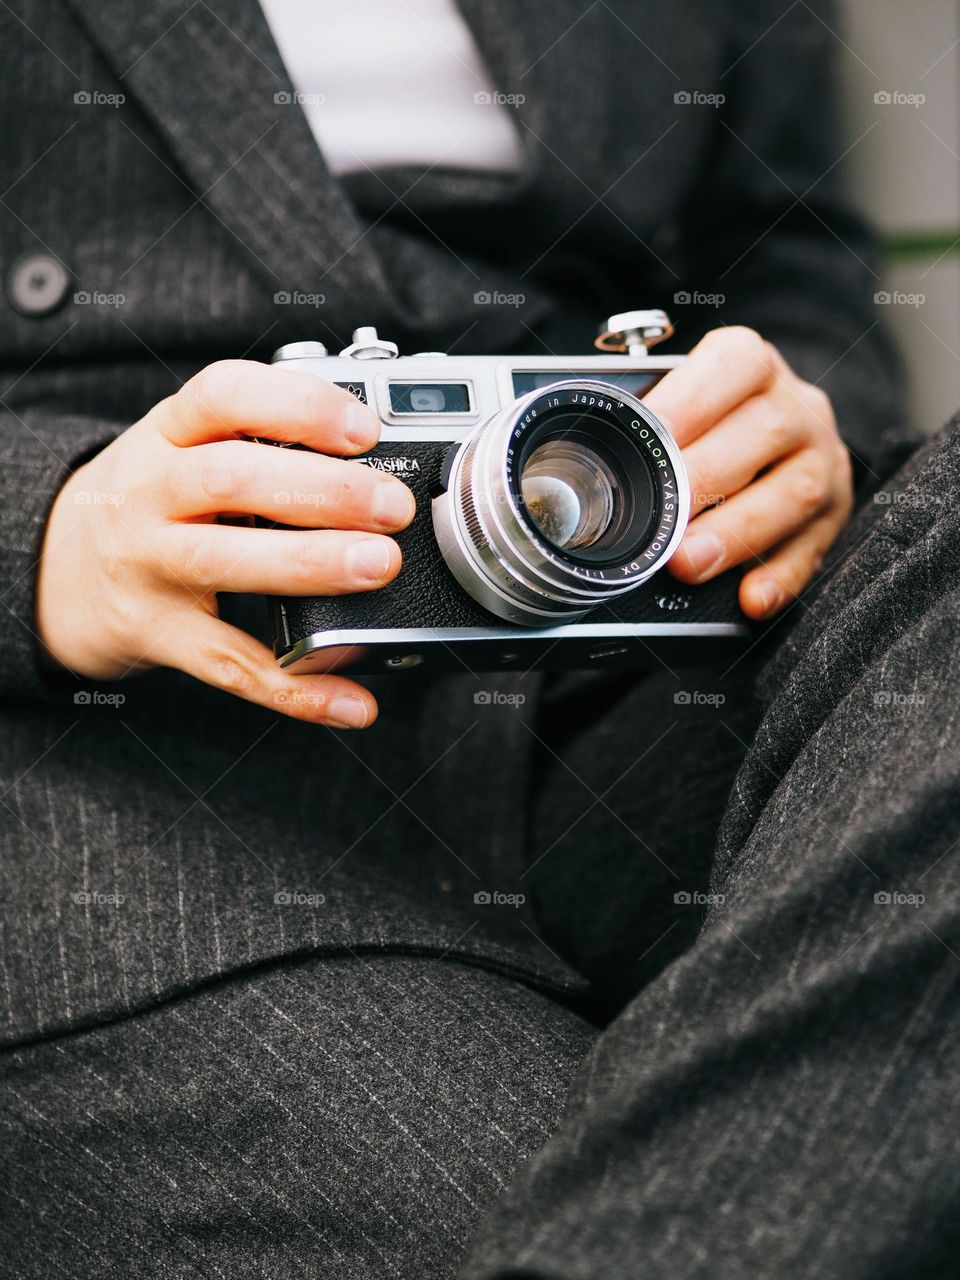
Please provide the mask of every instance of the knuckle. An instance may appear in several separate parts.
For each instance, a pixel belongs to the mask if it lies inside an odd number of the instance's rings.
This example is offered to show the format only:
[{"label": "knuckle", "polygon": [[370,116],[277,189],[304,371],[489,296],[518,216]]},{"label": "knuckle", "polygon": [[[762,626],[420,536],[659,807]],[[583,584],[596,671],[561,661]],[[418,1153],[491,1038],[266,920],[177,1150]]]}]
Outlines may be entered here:
[{"label": "knuckle", "polygon": [[242,698],[249,697],[253,692],[257,683],[255,674],[250,668],[248,663],[236,653],[217,648],[207,652],[203,666],[209,682],[231,694]]},{"label": "knuckle", "polygon": [[801,587],[822,570],[825,561],[826,553],[826,549],[821,550],[815,550],[811,554],[802,579],[797,586]]},{"label": "knuckle", "polygon": [[119,593],[128,591],[133,586],[152,574],[163,535],[164,528],[142,494],[136,491],[130,494],[130,499],[109,510],[109,514],[101,514],[102,522],[95,532],[98,561],[104,568],[113,590]]},{"label": "knuckle", "polygon": [[133,647],[139,647],[141,639],[146,633],[146,611],[139,596],[128,589],[121,589],[118,583],[118,588],[105,593],[105,599],[100,615],[107,647],[116,649],[121,652],[127,652]]},{"label": "knuckle", "polygon": [[201,412],[215,414],[227,402],[242,371],[243,362],[234,360],[221,360],[206,366],[187,383],[179,394],[185,394],[192,408]]},{"label": "knuckle", "polygon": [[305,420],[312,423],[333,420],[337,423],[344,413],[338,401],[331,397],[323,380],[308,374],[300,385],[299,397],[300,401],[299,410]]},{"label": "knuckle", "polygon": [[295,547],[288,563],[289,573],[296,588],[308,591],[323,584],[330,571],[330,554],[325,542],[315,536],[305,534],[298,536]]},{"label": "knuckle", "polygon": [[234,510],[232,505],[241,500],[247,492],[252,475],[252,461],[248,455],[248,447],[239,442],[202,447],[197,451],[200,455],[198,479],[202,494],[219,509]]},{"label": "knuckle", "polygon": [[164,563],[171,575],[176,579],[194,586],[207,587],[215,586],[216,573],[214,548],[202,525],[193,525],[185,528],[183,536],[172,544],[164,556]]},{"label": "knuckle", "polygon": [[738,525],[729,541],[732,557],[738,561],[765,549],[768,539],[764,537],[765,522],[762,514],[756,510],[748,509],[741,514]]},{"label": "knuckle", "polygon": [[782,457],[792,449],[795,443],[795,433],[793,424],[788,416],[773,410],[771,406],[767,406],[763,414],[761,431],[772,456],[777,458]]},{"label": "knuckle", "polygon": [[811,512],[822,510],[830,500],[831,494],[830,478],[825,469],[809,466],[800,471],[794,481],[793,489],[795,500],[802,509]]},{"label": "knuckle", "polygon": [[833,466],[833,470],[836,486],[841,495],[843,503],[848,511],[853,507],[853,468],[851,454],[847,448],[842,442],[838,442],[838,447]]},{"label": "knuckle", "polygon": [[736,469],[733,464],[724,465],[718,462],[700,466],[691,487],[692,505],[693,511],[699,511],[722,503],[732,485]]},{"label": "knuckle", "polygon": [[794,596],[798,596],[820,570],[825,556],[825,549],[811,547],[802,555],[795,558],[790,565],[787,575],[787,585]]},{"label": "knuckle", "polygon": [[339,396],[343,396],[344,404],[353,402],[353,397],[314,375],[295,369],[274,366],[269,369],[269,373],[276,381],[275,394],[278,404],[282,406],[281,415],[299,427],[331,421],[342,413]]},{"label": "knuckle", "polygon": [[103,567],[109,589],[108,596],[116,599],[125,598],[133,586],[143,580],[150,572],[154,531],[136,527],[115,525],[97,530],[97,543],[99,562]]},{"label": "knuckle", "polygon": [[819,387],[808,383],[803,383],[801,391],[801,397],[805,407],[807,420],[819,436],[836,435],[836,422],[831,399],[828,394]]},{"label": "knuckle", "polygon": [[755,363],[761,365],[770,374],[773,370],[773,349],[757,331],[747,326],[733,325],[712,332],[717,336],[713,339],[713,344],[719,353],[723,353],[730,361]]}]

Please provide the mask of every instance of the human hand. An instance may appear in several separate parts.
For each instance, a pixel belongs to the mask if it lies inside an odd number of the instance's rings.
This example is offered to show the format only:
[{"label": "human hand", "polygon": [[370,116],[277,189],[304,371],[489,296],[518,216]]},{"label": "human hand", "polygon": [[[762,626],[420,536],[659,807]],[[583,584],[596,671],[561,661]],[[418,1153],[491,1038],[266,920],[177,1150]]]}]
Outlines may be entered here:
[{"label": "human hand", "polygon": [[795,375],[778,351],[751,329],[732,327],[713,330],[694,348],[686,362],[663,378],[645,398],[645,403],[667,424],[682,449],[691,484],[691,522],[668,569],[684,583],[703,582],[736,565],[761,561],[742,578],[738,595],[745,614],[756,620],[771,617],[796,597],[816,573],[824,555],[849,519],[853,503],[852,470],[848,451],[839,437],[831,402],[824,392]]},{"label": "human hand", "polygon": [[[264,593],[278,595],[336,595],[380,588],[397,576],[402,554],[390,534],[408,525],[415,512],[414,494],[401,481],[339,456],[365,452],[378,441],[380,424],[374,413],[346,392],[311,374],[244,361],[224,361],[207,367],[72,475],[54,502],[45,537],[37,589],[38,634],[50,658],[81,676],[110,681],[156,665],[179,668],[214,686],[296,718],[344,728],[370,725],[378,712],[373,695],[352,681],[335,675],[293,676],[282,671],[265,645],[218,618],[216,592]],[[222,515],[251,515],[308,526],[304,531],[243,527],[215,523]],[[250,440],[251,436],[303,444],[318,452],[277,448]]]}]

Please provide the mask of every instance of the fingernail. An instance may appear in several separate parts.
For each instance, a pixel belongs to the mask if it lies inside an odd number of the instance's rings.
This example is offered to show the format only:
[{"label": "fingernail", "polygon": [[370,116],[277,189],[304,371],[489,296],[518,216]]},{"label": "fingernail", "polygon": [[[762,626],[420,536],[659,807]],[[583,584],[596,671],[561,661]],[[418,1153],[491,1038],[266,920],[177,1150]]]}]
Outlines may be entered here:
[{"label": "fingernail", "polygon": [[373,500],[373,516],[381,524],[393,527],[405,526],[412,519],[415,512],[415,501],[411,490],[401,481],[385,480],[378,483]]},{"label": "fingernail", "polygon": [[347,569],[352,577],[375,581],[386,577],[390,569],[392,559],[390,545],[384,541],[372,538],[352,543],[347,553]]},{"label": "fingernail", "polygon": [[759,599],[762,612],[764,616],[776,610],[783,600],[783,594],[778,584],[769,580],[760,583],[756,593]]},{"label": "fingernail", "polygon": [[327,722],[335,727],[352,728],[358,729],[365,727],[369,719],[368,708],[363,700],[354,696],[340,696],[332,699],[328,705],[326,717]]},{"label": "fingernail", "polygon": [[697,577],[701,579],[708,575],[710,571],[718,565],[724,556],[724,546],[718,535],[711,533],[692,534],[683,544],[687,560]]},{"label": "fingernail", "polygon": [[344,428],[346,436],[351,443],[360,447],[370,448],[379,440],[380,422],[376,415],[367,407],[357,402],[345,410]]}]

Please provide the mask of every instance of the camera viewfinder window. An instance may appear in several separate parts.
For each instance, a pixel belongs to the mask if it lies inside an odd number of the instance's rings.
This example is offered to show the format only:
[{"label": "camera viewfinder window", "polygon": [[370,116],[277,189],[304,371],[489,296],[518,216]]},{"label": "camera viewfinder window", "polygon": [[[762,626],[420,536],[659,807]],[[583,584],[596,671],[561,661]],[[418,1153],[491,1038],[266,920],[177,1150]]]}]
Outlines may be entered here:
[{"label": "camera viewfinder window", "polygon": [[469,388],[466,384],[414,384],[391,383],[390,388],[391,409],[394,414],[461,414],[471,412]]}]

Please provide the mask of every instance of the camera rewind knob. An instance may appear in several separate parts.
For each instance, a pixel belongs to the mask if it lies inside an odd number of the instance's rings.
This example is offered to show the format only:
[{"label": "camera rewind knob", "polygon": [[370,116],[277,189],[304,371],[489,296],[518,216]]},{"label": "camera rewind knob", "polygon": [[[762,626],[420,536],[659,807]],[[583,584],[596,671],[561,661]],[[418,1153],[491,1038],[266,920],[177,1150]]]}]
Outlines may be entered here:
[{"label": "camera rewind knob", "polygon": [[671,336],[675,328],[664,310],[636,310],[610,316],[601,328],[594,345],[599,350],[610,353],[625,353],[632,356],[644,356],[653,345]]},{"label": "camera rewind knob", "polygon": [[353,331],[353,342],[341,351],[341,356],[363,360],[372,359],[392,359],[398,357],[398,348],[396,344],[379,338],[376,328],[372,326],[363,326]]},{"label": "camera rewind knob", "polygon": [[271,363],[303,358],[322,358],[328,355],[327,347],[319,341],[298,341],[283,345],[274,352],[271,359]]}]

